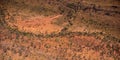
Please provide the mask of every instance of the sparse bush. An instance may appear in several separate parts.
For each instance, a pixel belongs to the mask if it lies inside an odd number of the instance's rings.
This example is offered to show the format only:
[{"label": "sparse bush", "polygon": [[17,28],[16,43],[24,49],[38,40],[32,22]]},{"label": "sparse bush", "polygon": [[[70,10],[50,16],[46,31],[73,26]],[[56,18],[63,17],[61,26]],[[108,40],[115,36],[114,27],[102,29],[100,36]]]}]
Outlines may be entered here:
[{"label": "sparse bush", "polygon": [[55,41],[58,42],[61,40],[58,38],[56,38]]}]

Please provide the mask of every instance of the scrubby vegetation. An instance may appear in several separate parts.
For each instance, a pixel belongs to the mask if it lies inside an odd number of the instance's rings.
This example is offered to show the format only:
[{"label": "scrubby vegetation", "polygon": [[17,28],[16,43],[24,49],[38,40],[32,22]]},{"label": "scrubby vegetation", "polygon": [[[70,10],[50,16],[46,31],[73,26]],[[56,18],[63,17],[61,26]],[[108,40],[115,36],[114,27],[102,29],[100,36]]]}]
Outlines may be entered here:
[{"label": "scrubby vegetation", "polygon": [[[118,7],[119,7],[118,3],[116,1],[110,0],[106,0],[107,3],[105,5],[105,0],[98,1],[92,0],[65,0],[51,0],[53,1],[45,0],[28,0],[30,1],[24,0],[1,0],[0,5],[0,60],[118,60],[120,59],[119,54],[120,56],[120,41],[119,26],[120,21],[119,20],[120,12]],[[51,26],[56,27],[62,27],[60,31],[47,33],[49,32],[48,31],[47,29],[45,33],[39,31],[37,35],[33,32],[36,30],[35,28],[37,24],[37,28],[40,28],[41,24],[45,25],[44,29],[51,28]],[[17,26],[21,24],[17,21],[21,19],[21,21],[25,21],[25,25],[29,22],[31,22],[29,27],[33,24],[34,25],[34,30],[30,32],[28,27],[28,31],[26,31],[22,30]],[[46,28],[45,24],[41,22],[49,22],[50,20],[50,16],[51,18],[55,15],[60,15],[60,17],[56,18],[54,18]],[[40,22],[38,22],[40,21],[34,22],[42,16],[41,20],[45,18],[49,19],[48,20]],[[32,21],[31,17],[32,18],[37,16],[39,17]],[[112,1],[114,4],[110,3]],[[37,23],[35,26],[34,24],[36,23]],[[22,27],[26,27],[26,25]],[[39,29],[41,30],[43,29],[43,28]]]}]

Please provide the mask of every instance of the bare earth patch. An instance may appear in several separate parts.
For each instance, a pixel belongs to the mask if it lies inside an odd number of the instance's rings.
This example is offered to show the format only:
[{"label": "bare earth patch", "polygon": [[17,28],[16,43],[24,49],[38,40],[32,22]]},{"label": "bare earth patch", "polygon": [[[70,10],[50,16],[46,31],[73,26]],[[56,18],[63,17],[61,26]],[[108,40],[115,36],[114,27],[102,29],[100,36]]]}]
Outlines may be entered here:
[{"label": "bare earth patch", "polygon": [[47,16],[49,17],[41,16],[37,16],[29,18],[29,20],[22,20],[20,19],[16,21],[16,23],[10,25],[14,25],[18,27],[18,30],[27,32],[31,32],[37,34],[41,33],[45,34],[45,33],[49,34],[55,32],[60,32],[61,30],[63,28],[54,24],[52,24],[53,21],[58,20],[56,19],[60,17],[63,15],[57,15],[55,16]]}]

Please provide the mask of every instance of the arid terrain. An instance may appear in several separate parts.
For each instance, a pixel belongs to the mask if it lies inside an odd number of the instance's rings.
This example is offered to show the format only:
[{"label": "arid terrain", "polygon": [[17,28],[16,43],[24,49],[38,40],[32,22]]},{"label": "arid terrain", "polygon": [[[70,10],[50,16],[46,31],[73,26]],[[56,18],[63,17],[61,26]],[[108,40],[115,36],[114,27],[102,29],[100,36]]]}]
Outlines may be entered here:
[{"label": "arid terrain", "polygon": [[0,60],[120,60],[120,0],[0,0]]}]

